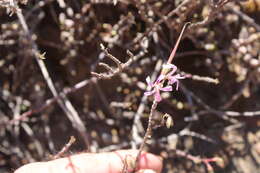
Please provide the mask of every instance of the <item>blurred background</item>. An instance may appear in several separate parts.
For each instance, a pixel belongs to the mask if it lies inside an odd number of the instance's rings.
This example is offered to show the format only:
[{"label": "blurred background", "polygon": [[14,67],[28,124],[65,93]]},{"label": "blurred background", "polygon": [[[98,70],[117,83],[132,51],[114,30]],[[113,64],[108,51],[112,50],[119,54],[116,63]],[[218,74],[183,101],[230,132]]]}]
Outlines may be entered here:
[{"label": "blurred background", "polygon": [[[112,151],[119,149],[139,148],[144,135],[153,98],[143,96],[146,86],[145,78],[148,76],[157,77],[161,64],[166,62],[185,22],[191,22],[183,37],[173,62],[179,69],[178,73],[191,75],[192,77],[180,81],[180,90],[162,94],[163,99],[159,104],[154,115],[152,135],[144,150],[160,155],[164,158],[164,173],[205,173],[211,171],[204,162],[196,162],[196,159],[221,158],[222,161],[209,163],[216,173],[260,173],[260,101],[260,0],[252,0],[129,0],[1,0],[0,5],[0,151],[0,173],[11,172],[22,165],[31,162],[48,160],[55,155],[68,143],[71,135],[77,139],[64,155],[85,151],[92,152]],[[123,63],[128,62],[122,72],[114,73],[120,67],[108,57],[108,52]],[[168,129],[163,122],[165,112],[172,117],[174,125]],[[99,63],[107,63],[111,69]],[[100,44],[104,45],[107,50],[102,50]],[[94,77],[91,72],[97,73]],[[109,78],[103,77],[112,74]]]}]

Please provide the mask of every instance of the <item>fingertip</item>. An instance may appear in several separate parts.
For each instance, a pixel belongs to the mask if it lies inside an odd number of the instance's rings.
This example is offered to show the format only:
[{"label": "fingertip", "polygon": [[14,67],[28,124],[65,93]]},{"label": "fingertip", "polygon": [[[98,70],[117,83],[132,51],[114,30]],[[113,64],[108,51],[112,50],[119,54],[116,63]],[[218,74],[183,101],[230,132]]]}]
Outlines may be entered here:
[{"label": "fingertip", "polygon": [[36,162],[34,163],[30,163],[21,167],[14,171],[14,173],[35,173],[33,172],[41,173],[43,169],[41,168],[44,168],[43,164],[45,164],[40,162]]},{"label": "fingertip", "polygon": [[140,169],[150,169],[154,170],[159,173],[160,171],[161,173],[162,167],[162,161],[163,161],[162,157],[154,155],[154,154],[143,152],[140,157],[139,164]]}]

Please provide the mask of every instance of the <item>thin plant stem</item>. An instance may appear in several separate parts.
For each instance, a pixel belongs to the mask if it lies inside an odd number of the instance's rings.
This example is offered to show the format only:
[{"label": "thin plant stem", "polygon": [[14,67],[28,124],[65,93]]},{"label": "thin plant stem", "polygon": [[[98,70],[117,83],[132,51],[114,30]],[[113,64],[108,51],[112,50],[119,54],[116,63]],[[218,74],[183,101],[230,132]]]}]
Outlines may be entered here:
[{"label": "thin plant stem", "polygon": [[[148,124],[143,141],[140,146],[139,151],[136,158],[134,172],[138,169],[138,162],[140,158],[142,152],[144,148],[147,141],[151,135],[152,131],[152,121],[154,113],[155,109],[156,110],[158,103],[156,100],[154,100],[150,111],[148,122]],[[187,22],[183,27],[181,32],[175,45],[168,59],[167,64],[171,64],[172,61],[175,55],[179,44],[183,34],[188,24],[190,24],[190,22]],[[163,74],[165,72],[163,68],[161,74]],[[164,79],[161,83],[163,84],[165,81]]]},{"label": "thin plant stem", "polygon": [[175,55],[180,42],[184,32],[188,24],[190,24],[190,22],[187,22],[183,27],[181,32],[175,45],[174,48],[171,53],[168,59],[167,63],[170,64],[171,64],[172,61]]},{"label": "thin plant stem", "polygon": [[148,121],[148,125],[146,130],[145,135],[143,139],[143,141],[139,149],[136,159],[135,163],[135,167],[134,172],[137,170],[138,166],[138,162],[142,152],[148,139],[150,138],[152,131],[152,124],[153,116],[158,104],[158,102],[154,100],[151,108]]}]

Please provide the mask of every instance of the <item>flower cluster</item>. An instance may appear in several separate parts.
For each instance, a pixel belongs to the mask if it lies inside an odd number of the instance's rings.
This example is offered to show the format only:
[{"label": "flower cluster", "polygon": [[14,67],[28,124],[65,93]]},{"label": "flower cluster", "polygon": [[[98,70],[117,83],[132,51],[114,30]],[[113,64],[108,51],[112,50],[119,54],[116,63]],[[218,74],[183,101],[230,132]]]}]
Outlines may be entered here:
[{"label": "flower cluster", "polygon": [[[143,94],[147,96],[153,95],[156,102],[160,102],[162,99],[160,93],[160,91],[171,91],[173,90],[171,85],[175,84],[176,82],[176,90],[178,90],[179,84],[179,79],[183,79],[185,78],[184,76],[180,76],[180,74],[175,74],[176,70],[177,72],[177,68],[175,65],[171,64],[164,64],[163,67],[162,72],[155,82],[151,82],[151,80],[149,76],[146,78],[146,81],[148,85],[148,91]],[[164,88],[164,82],[167,81],[168,81],[166,86]]]}]

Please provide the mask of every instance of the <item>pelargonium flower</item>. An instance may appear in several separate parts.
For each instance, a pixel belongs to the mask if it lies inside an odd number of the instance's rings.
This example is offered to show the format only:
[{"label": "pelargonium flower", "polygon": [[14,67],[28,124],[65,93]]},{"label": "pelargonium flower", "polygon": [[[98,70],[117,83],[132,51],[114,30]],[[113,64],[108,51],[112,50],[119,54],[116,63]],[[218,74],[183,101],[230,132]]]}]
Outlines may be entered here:
[{"label": "pelargonium flower", "polygon": [[175,83],[176,83],[176,90],[178,90],[179,84],[179,79],[184,79],[185,77],[186,76],[182,76],[179,74],[174,75],[174,74],[177,70],[177,67],[175,65],[171,64],[165,64],[164,66],[163,64],[163,69],[166,69],[166,71],[170,71],[165,75],[165,79],[169,80],[168,81],[168,84],[171,85]]},{"label": "pelargonium flower", "polygon": [[[151,82],[151,80],[149,76],[148,78],[147,76],[146,81],[148,85],[148,91],[143,94],[147,96],[152,95],[153,95],[155,100],[155,101],[160,102],[162,99],[160,93],[160,91],[172,91],[172,85],[176,83],[176,90],[178,90],[179,84],[179,79],[183,79],[186,77],[179,74],[175,74],[176,70],[177,72],[177,68],[175,65],[171,64],[167,63],[169,64],[164,64],[163,66],[161,75],[159,76],[155,82]],[[163,87],[164,83],[167,79],[168,82],[166,87]]]},{"label": "pelargonium flower", "polygon": [[144,95],[149,96],[149,95],[153,95],[156,102],[160,102],[162,99],[160,93],[160,91],[172,91],[172,86],[169,85],[165,87],[163,87],[163,80],[165,79],[165,75],[160,75],[154,83],[153,82],[152,83],[150,78],[149,75],[146,79],[147,85],[148,83],[148,90],[151,90],[146,92],[145,91]]}]

